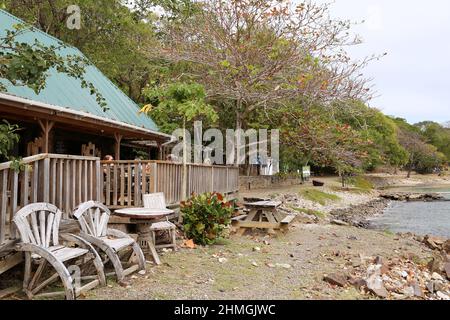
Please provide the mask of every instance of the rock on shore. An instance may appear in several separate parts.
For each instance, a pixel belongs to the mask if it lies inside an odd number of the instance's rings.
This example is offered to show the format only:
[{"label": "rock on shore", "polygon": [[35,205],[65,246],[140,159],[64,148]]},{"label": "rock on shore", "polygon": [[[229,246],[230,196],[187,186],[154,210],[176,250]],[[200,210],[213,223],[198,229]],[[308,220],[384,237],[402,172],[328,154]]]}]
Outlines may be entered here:
[{"label": "rock on shore", "polygon": [[380,194],[380,197],[386,199],[396,201],[437,201],[446,199],[441,195],[436,193],[423,193],[425,194],[418,193],[396,192],[386,192],[388,193],[384,193]]},{"label": "rock on shore", "polygon": [[388,205],[391,200],[383,199],[377,199],[367,203],[351,206],[350,208],[342,209],[337,209],[330,212],[330,216],[332,216],[334,220],[342,221],[348,224],[353,226],[366,228],[370,225],[366,218],[379,214],[381,214]]}]

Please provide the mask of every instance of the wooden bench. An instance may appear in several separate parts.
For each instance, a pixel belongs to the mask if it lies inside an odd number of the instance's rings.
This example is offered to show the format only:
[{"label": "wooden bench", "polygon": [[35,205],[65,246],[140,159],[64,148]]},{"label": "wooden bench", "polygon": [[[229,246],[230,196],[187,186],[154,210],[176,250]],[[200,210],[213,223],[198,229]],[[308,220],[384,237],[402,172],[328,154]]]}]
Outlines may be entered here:
[{"label": "wooden bench", "polygon": [[285,217],[281,222],[281,224],[285,225],[289,225],[290,224],[295,220],[296,216],[294,215],[289,215]]},{"label": "wooden bench", "polygon": [[239,215],[241,216],[234,217],[232,218],[232,222],[238,222],[243,220],[248,217],[246,216],[248,215]]},{"label": "wooden bench", "polygon": [[250,212],[244,217],[239,216],[239,220],[235,220],[236,222],[236,226],[238,229],[237,233],[240,235],[244,234],[246,230],[251,229],[264,229],[273,234],[277,230],[282,230],[281,220],[282,220],[278,212],[278,208],[283,204],[279,201],[259,201],[257,202],[244,203],[245,208]]},{"label": "wooden bench", "polygon": [[281,221],[282,229],[287,231],[289,227],[289,226],[296,218],[296,216],[294,215],[288,215]]}]

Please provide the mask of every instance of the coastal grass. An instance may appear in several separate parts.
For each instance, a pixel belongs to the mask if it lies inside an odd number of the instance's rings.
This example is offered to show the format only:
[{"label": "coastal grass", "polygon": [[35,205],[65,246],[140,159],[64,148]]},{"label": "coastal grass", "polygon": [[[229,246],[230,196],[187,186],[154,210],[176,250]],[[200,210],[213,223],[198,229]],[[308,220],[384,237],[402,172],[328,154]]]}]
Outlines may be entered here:
[{"label": "coastal grass", "polygon": [[291,209],[297,212],[306,214],[312,216],[314,216],[321,219],[326,218],[327,214],[323,212],[316,210],[301,208],[291,207]]},{"label": "coastal grass", "polygon": [[359,195],[367,194],[371,192],[372,190],[367,189],[363,189],[354,187],[349,187],[343,188],[339,186],[331,186],[330,189],[335,192],[341,192],[354,194]]},{"label": "coastal grass", "polygon": [[397,234],[396,233],[388,229],[385,229],[383,232],[385,235],[393,237]]},{"label": "coastal grass", "polygon": [[309,200],[313,202],[318,203],[323,206],[327,204],[327,202],[334,202],[342,200],[339,196],[314,189],[306,189],[299,192],[299,195],[303,197],[304,199]]},{"label": "coastal grass", "polygon": [[358,176],[353,178],[352,178],[350,183],[357,189],[365,191],[370,191],[374,189],[374,185],[369,181],[363,177],[362,176]]}]

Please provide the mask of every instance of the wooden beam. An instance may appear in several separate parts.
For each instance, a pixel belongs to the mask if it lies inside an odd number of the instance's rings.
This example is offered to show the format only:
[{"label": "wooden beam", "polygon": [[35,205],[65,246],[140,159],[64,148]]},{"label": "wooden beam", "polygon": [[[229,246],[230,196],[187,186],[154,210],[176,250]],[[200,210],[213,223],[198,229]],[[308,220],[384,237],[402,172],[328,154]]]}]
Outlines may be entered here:
[{"label": "wooden beam", "polygon": [[281,228],[281,224],[279,223],[263,222],[253,221],[241,221],[236,224],[236,227],[241,228],[248,228],[267,229],[279,229]]},{"label": "wooden beam", "polygon": [[163,147],[161,143],[159,143],[157,144],[158,148],[158,160],[165,160]]},{"label": "wooden beam", "polygon": [[43,121],[39,119],[38,122],[41,128],[42,132],[42,136],[44,140],[44,148],[43,153],[49,153],[49,135],[52,129],[53,129],[54,123],[53,121],[45,120],[43,120]]},{"label": "wooden beam", "polygon": [[81,130],[96,135],[109,136],[117,132],[131,139],[138,139],[153,140],[163,142],[167,142],[170,138],[159,134],[156,132],[147,132],[114,124],[91,118],[78,116],[68,113],[54,111],[35,106],[19,104],[20,103],[9,103],[5,104],[0,102],[0,107],[2,110],[2,116],[8,119],[16,121],[22,121],[30,123],[35,123],[37,117],[42,119],[46,118],[56,123],[56,127],[72,131],[77,131]]},{"label": "wooden beam", "polygon": [[123,138],[124,137],[120,134],[116,133],[114,134],[115,142],[115,160],[120,160],[120,148],[121,142]]}]

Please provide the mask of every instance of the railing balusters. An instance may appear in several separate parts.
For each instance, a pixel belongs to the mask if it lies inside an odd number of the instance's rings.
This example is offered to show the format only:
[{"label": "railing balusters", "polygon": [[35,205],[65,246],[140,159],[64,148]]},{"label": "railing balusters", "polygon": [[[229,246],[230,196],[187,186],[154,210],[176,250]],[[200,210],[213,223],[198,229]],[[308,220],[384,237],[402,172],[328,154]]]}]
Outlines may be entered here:
[{"label": "railing balusters", "polygon": [[0,196],[1,196],[0,215],[0,243],[4,243],[6,239],[6,220],[8,201],[7,195],[8,175],[9,171],[7,170],[3,170],[1,176],[1,192]]},{"label": "railing balusters", "polygon": [[0,164],[0,244],[10,239],[14,239],[16,231],[12,223],[13,216],[17,210],[29,204],[42,201],[51,203],[63,210],[67,217],[77,204],[89,200],[101,200],[103,193],[102,183],[104,179],[102,175],[100,159],[91,157],[84,157],[61,155],[44,154],[21,159],[26,168],[21,172],[16,172],[10,168],[11,162]]}]

